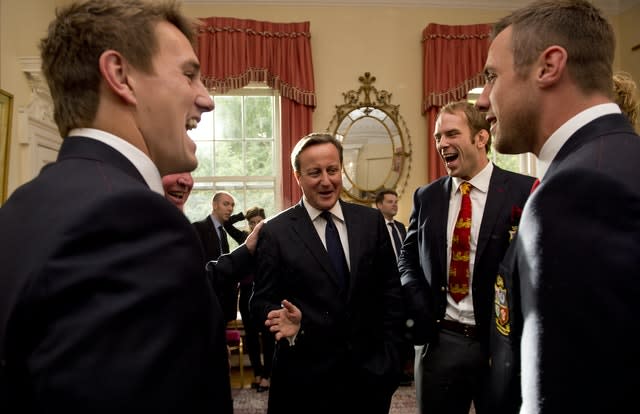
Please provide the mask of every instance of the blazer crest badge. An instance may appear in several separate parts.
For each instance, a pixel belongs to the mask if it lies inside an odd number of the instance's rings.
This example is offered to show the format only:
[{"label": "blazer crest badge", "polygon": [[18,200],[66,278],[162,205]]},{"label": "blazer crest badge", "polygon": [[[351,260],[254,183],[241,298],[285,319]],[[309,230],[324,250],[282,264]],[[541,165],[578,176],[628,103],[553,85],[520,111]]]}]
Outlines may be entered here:
[{"label": "blazer crest badge", "polygon": [[498,274],[494,287],[495,294],[494,299],[494,312],[496,329],[501,334],[505,336],[509,336],[511,331],[510,320],[510,314],[507,300],[508,296],[508,292],[504,282],[502,275]]}]

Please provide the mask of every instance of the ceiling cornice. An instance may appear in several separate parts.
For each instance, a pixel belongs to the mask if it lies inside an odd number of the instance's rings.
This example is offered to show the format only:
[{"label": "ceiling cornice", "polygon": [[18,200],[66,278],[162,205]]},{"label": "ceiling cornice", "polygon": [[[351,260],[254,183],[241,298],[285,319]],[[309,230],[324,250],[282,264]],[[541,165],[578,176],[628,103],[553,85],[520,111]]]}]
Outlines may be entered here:
[{"label": "ceiling cornice", "polygon": [[[310,6],[326,7],[345,6],[370,6],[403,7],[446,8],[489,9],[513,10],[530,3],[532,0],[182,0],[186,4],[238,5],[283,6],[293,6],[297,7]],[[606,13],[616,15],[635,6],[640,5],[640,0],[592,0],[592,2]]]}]

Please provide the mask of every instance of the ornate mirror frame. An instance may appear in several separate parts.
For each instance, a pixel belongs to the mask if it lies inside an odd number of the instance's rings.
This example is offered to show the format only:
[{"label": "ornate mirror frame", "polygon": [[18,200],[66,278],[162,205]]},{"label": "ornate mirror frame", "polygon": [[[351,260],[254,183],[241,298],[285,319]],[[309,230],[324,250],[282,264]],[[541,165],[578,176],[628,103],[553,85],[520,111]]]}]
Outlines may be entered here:
[{"label": "ornate mirror frame", "polygon": [[368,72],[358,78],[362,85],[356,90],[350,90],[344,93],[344,104],[336,105],[336,112],[326,131],[332,133],[343,143],[343,166],[342,173],[343,183],[342,198],[370,206],[374,202],[377,192],[383,189],[393,189],[401,196],[407,185],[411,165],[411,144],[409,132],[405,122],[399,112],[399,105],[390,104],[392,94],[385,90],[378,90],[373,84],[377,79]]}]

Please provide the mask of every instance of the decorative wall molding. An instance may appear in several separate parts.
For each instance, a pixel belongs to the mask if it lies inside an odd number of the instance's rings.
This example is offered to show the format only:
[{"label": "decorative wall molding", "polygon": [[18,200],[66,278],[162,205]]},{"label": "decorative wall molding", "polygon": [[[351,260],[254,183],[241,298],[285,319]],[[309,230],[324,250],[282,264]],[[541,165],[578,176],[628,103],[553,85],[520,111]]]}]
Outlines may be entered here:
[{"label": "decorative wall molding", "polygon": [[[532,0],[183,0],[184,4],[240,5],[291,6],[333,6],[372,6],[405,7],[446,8],[489,9],[498,9],[513,10],[530,3]],[[594,4],[605,12],[616,15],[638,4],[638,0],[591,0]]]},{"label": "decorative wall molding", "polygon": [[41,71],[41,61],[39,57],[21,57],[19,60],[22,70],[25,74],[32,92],[30,101],[27,106],[29,110],[30,116],[41,121],[48,122],[54,125],[53,110],[53,105],[52,98],[45,79]]},{"label": "decorative wall molding", "polygon": [[21,168],[20,173],[20,181],[25,182],[35,177],[43,166],[56,160],[62,141],[53,117],[53,101],[45,79],[41,71],[41,61],[39,57],[20,57],[19,63],[28,81],[31,91],[30,102],[18,109],[18,123],[17,136],[20,149]]}]

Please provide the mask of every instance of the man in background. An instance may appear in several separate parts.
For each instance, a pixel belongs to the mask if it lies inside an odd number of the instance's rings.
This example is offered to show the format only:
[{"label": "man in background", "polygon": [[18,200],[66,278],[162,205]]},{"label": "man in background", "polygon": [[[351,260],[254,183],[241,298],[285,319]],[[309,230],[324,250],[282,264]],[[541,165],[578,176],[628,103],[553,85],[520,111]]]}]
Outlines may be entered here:
[{"label": "man in background", "polygon": [[436,121],[434,133],[436,148],[446,166],[448,175],[416,190],[408,230],[399,260],[399,266],[410,315],[414,322],[413,330],[416,355],[415,376],[418,409],[421,414],[434,413],[468,414],[472,401],[477,414],[486,413],[486,382],[489,371],[489,327],[494,295],[494,283],[499,264],[509,246],[513,208],[522,208],[529,194],[534,178],[504,170],[493,164],[488,157],[491,141],[489,126],[483,113],[466,101],[451,102],[442,107]]},{"label": "man in background", "polygon": [[536,2],[515,11],[495,24],[485,67],[487,82],[476,104],[487,113],[495,137],[497,150],[504,153],[534,153],[538,158],[540,184],[530,197],[522,213],[515,249],[523,327],[520,345],[522,405],[519,413],[600,412],[622,412],[637,404],[640,363],[635,342],[629,340],[629,327],[635,325],[640,317],[637,299],[640,294],[640,281],[636,276],[640,267],[640,169],[636,166],[640,155],[640,139],[612,99],[612,66],[616,47],[613,29],[601,12],[586,0],[556,0]]},{"label": "man in background", "polygon": [[[229,253],[228,230],[237,243],[242,243],[247,236],[241,231],[233,226],[226,225],[232,216],[235,205],[235,201],[232,195],[225,191],[217,191],[212,198],[212,212],[205,219],[192,223],[201,241],[205,256],[205,262],[216,260],[223,254]],[[222,278],[213,281],[215,291],[222,307],[226,323],[237,319],[238,304],[238,280],[233,278]]]},{"label": "man in background", "polygon": [[206,280],[200,244],[185,216],[164,198],[161,176],[196,168],[195,145],[187,133],[214,104],[200,79],[199,64],[194,48],[196,23],[182,15],[176,3],[129,0],[95,0],[60,8],[40,45],[43,71],[54,103],[54,117],[63,141],[57,160],[43,168],[35,179],[17,189],[0,210],[0,354],[0,404],[3,412],[19,413],[48,412],[78,412],[97,413],[136,412],[191,413],[232,412],[222,311]]},{"label": "man in background", "polygon": [[[380,191],[376,194],[375,203],[376,207],[383,215],[385,220],[396,258],[396,261],[400,253],[403,241],[406,234],[406,226],[401,222],[394,219],[398,211],[398,195],[395,190],[385,189]],[[407,342],[407,354],[406,361],[403,365],[403,375],[400,384],[402,386],[410,386],[413,381],[414,350],[412,344]]]},{"label": "man in background", "polygon": [[251,309],[257,320],[265,321],[277,340],[267,411],[271,414],[304,413],[388,413],[393,393],[397,388],[402,370],[405,315],[398,272],[390,239],[382,215],[375,209],[339,200],[342,187],[342,144],[331,134],[311,134],[302,138],[293,149],[291,159],[295,177],[303,192],[300,203],[265,221],[258,246],[256,275]]},{"label": "man in background", "polygon": [[184,207],[192,190],[194,183],[192,176],[190,172],[183,172],[181,173],[169,174],[162,177],[162,181],[165,197],[177,207],[184,212]]}]

